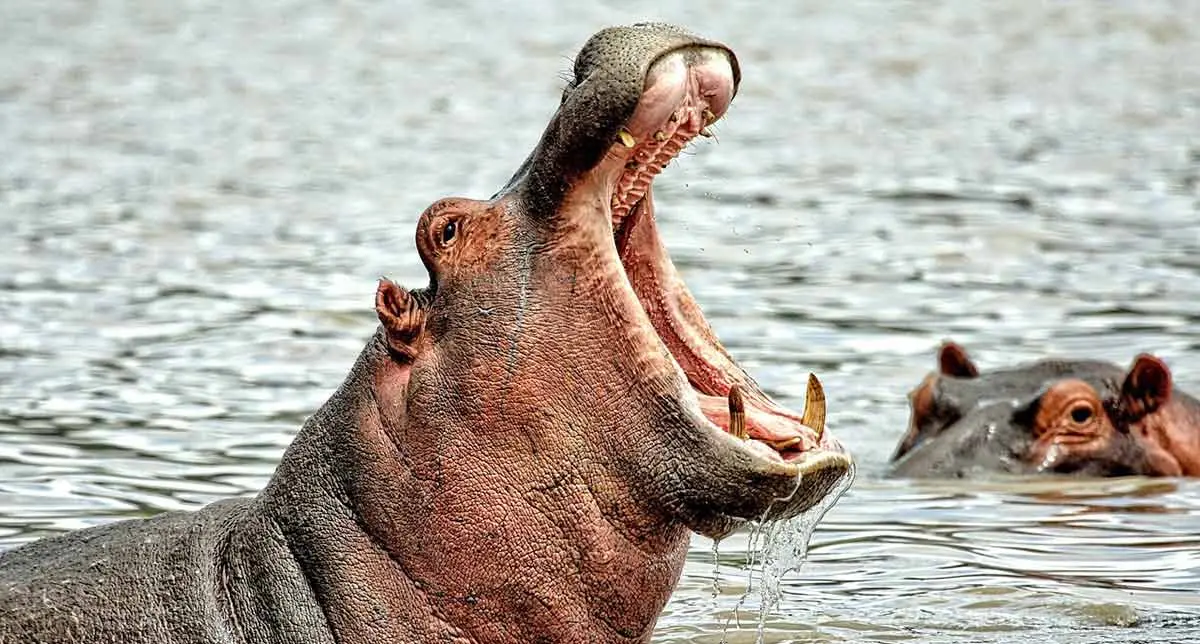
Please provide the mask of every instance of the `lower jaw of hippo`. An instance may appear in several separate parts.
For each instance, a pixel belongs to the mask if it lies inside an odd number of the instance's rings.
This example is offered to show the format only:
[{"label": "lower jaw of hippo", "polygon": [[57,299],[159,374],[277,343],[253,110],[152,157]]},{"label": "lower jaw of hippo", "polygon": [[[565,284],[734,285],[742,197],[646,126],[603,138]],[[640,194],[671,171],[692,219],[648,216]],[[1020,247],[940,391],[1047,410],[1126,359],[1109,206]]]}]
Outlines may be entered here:
[{"label": "lower jaw of hippo", "polygon": [[818,380],[810,375],[805,414],[797,414],[772,401],[724,350],[675,271],[658,237],[650,192],[652,179],[696,136],[710,136],[709,127],[725,113],[732,99],[734,83],[732,67],[721,50],[696,48],[675,52],[656,61],[647,75],[643,95],[632,118],[620,132],[597,171],[616,178],[599,184],[610,187],[611,195],[606,199],[616,247],[628,280],[660,338],[687,377],[703,413],[716,430],[735,436],[747,450],[765,461],[794,468],[795,474],[832,467],[849,469],[849,458],[839,443],[824,431],[824,396]]}]

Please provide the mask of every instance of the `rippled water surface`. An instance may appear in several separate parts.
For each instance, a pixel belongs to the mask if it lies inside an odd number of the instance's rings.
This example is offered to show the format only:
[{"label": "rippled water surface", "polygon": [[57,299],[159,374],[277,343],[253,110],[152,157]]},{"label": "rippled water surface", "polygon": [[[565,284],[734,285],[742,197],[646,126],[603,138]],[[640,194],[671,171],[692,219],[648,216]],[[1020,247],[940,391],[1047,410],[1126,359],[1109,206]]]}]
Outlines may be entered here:
[{"label": "rippled water surface", "polygon": [[[674,2],[510,3],[452,0],[376,3],[64,0],[0,3],[0,511],[0,544],[11,545],[40,535],[257,491],[301,423],[339,384],[375,323],[370,303],[379,274],[416,286],[426,279],[412,244],[415,218],[428,203],[444,195],[490,196],[525,157],[555,108],[569,59],[592,32],[606,25],[662,17],[727,42],[739,53],[744,81],[728,118],[658,179],[660,224],[676,262],[727,346],[784,402],[801,407],[806,374],[814,370],[827,386],[831,427],[858,457],[858,479],[813,535],[807,565],[783,578],[779,603],[764,623],[764,641],[1071,642],[1200,641],[1200,484],[1168,480],[917,483],[881,479],[884,464],[907,419],[905,393],[933,366],[933,349],[944,336],[963,342],[986,368],[1050,353],[1128,361],[1143,349],[1166,358],[1182,388],[1200,391],[1200,2],[1120,2]],[[697,537],[682,581],[659,625],[657,642],[753,642],[758,600],[746,596],[747,533],[719,545]]]}]

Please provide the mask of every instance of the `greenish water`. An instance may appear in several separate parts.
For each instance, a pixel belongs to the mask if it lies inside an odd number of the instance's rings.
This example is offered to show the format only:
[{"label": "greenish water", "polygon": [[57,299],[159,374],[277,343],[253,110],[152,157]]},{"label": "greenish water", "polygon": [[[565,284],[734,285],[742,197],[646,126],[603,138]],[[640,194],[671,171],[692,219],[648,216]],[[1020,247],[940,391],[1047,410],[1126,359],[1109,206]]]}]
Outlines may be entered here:
[{"label": "greenish water", "polygon": [[[63,0],[0,3],[0,306],[0,544],[258,490],[301,422],[337,387],[375,322],[370,306],[376,277],[384,273],[410,286],[426,279],[412,244],[414,219],[429,202],[444,195],[490,196],[532,147],[557,103],[562,74],[584,39],[601,26],[657,17],[686,25],[735,47],[744,80],[728,117],[656,181],[657,211],[675,261],[727,346],[776,397],[800,407],[808,371],[819,374],[829,397],[830,427],[858,457],[858,480],[816,528],[804,567],[785,575],[762,630],[765,642],[1200,642],[1200,483],[1150,480],[916,483],[880,479],[884,464],[907,419],[905,395],[933,365],[933,350],[944,336],[959,340],[986,368],[1052,353],[1127,361],[1144,349],[1165,358],[1184,389],[1200,390],[1200,2],[1111,2],[663,3],[440,2],[372,3]],[[696,538],[683,578],[659,626],[656,642],[754,642],[760,587],[748,588],[749,533],[718,544]]]}]

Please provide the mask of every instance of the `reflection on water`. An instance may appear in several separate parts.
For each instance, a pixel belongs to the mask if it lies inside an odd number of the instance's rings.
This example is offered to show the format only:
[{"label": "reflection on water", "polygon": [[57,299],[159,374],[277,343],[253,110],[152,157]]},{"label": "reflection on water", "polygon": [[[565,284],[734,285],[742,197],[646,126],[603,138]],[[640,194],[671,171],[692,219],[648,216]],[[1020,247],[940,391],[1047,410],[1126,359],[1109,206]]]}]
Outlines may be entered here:
[{"label": "reflection on water", "polygon": [[[820,524],[801,571],[786,576],[781,601],[767,620],[767,641],[1028,641],[1029,633],[1051,633],[1055,642],[1127,641],[1186,641],[1200,635],[1200,533],[1196,532],[1200,486],[1130,479],[1075,483],[1017,480],[964,490],[950,483],[860,480]],[[721,565],[714,574],[710,551],[697,543],[690,560],[695,574],[689,575],[672,605],[678,623],[664,623],[657,642],[720,642],[720,620],[737,608],[747,590],[746,534],[720,543]],[[743,610],[739,618],[751,627],[727,641],[753,642],[755,611]],[[722,593],[713,599],[713,575]]]},{"label": "reflection on water", "polygon": [[[727,119],[656,181],[657,210],[675,261],[727,345],[780,401],[802,407],[807,372],[817,372],[829,396],[830,426],[859,460],[858,481],[816,529],[805,566],[782,577],[779,601],[764,621],[764,641],[1064,642],[1200,640],[1200,487],[1195,483],[1132,480],[919,484],[878,477],[906,419],[905,394],[933,365],[933,349],[944,336],[963,342],[984,368],[1054,353],[1129,361],[1135,351],[1152,350],[1169,362],[1181,387],[1200,393],[1200,70],[1200,9],[1191,0],[1128,3],[764,2],[752,7],[700,0],[646,3],[456,2],[332,4],[301,0],[250,3],[74,1],[0,4],[0,204],[6,252],[0,254],[0,540],[5,546],[58,531],[257,491],[300,424],[339,384],[371,329],[374,280],[382,273],[410,286],[426,280],[412,243],[416,215],[442,195],[489,196],[520,164],[557,103],[560,75],[583,40],[602,25],[662,17],[727,41],[739,53],[744,81]],[[683,578],[658,628],[657,642],[754,642],[758,615],[749,584],[748,533],[719,544],[696,538]]]}]

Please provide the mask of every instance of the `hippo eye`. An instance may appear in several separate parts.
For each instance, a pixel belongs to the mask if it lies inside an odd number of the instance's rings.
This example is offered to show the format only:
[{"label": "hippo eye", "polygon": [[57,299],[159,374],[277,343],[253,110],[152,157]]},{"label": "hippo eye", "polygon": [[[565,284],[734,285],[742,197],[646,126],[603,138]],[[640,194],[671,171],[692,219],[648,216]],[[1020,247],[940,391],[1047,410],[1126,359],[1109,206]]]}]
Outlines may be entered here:
[{"label": "hippo eye", "polygon": [[1080,405],[1073,408],[1070,412],[1070,416],[1073,422],[1080,424],[1085,423],[1092,418],[1093,413],[1091,407],[1087,405]]},{"label": "hippo eye", "polygon": [[455,220],[451,220],[446,222],[441,232],[441,243],[444,245],[448,245],[455,239],[457,232],[457,223]]}]

